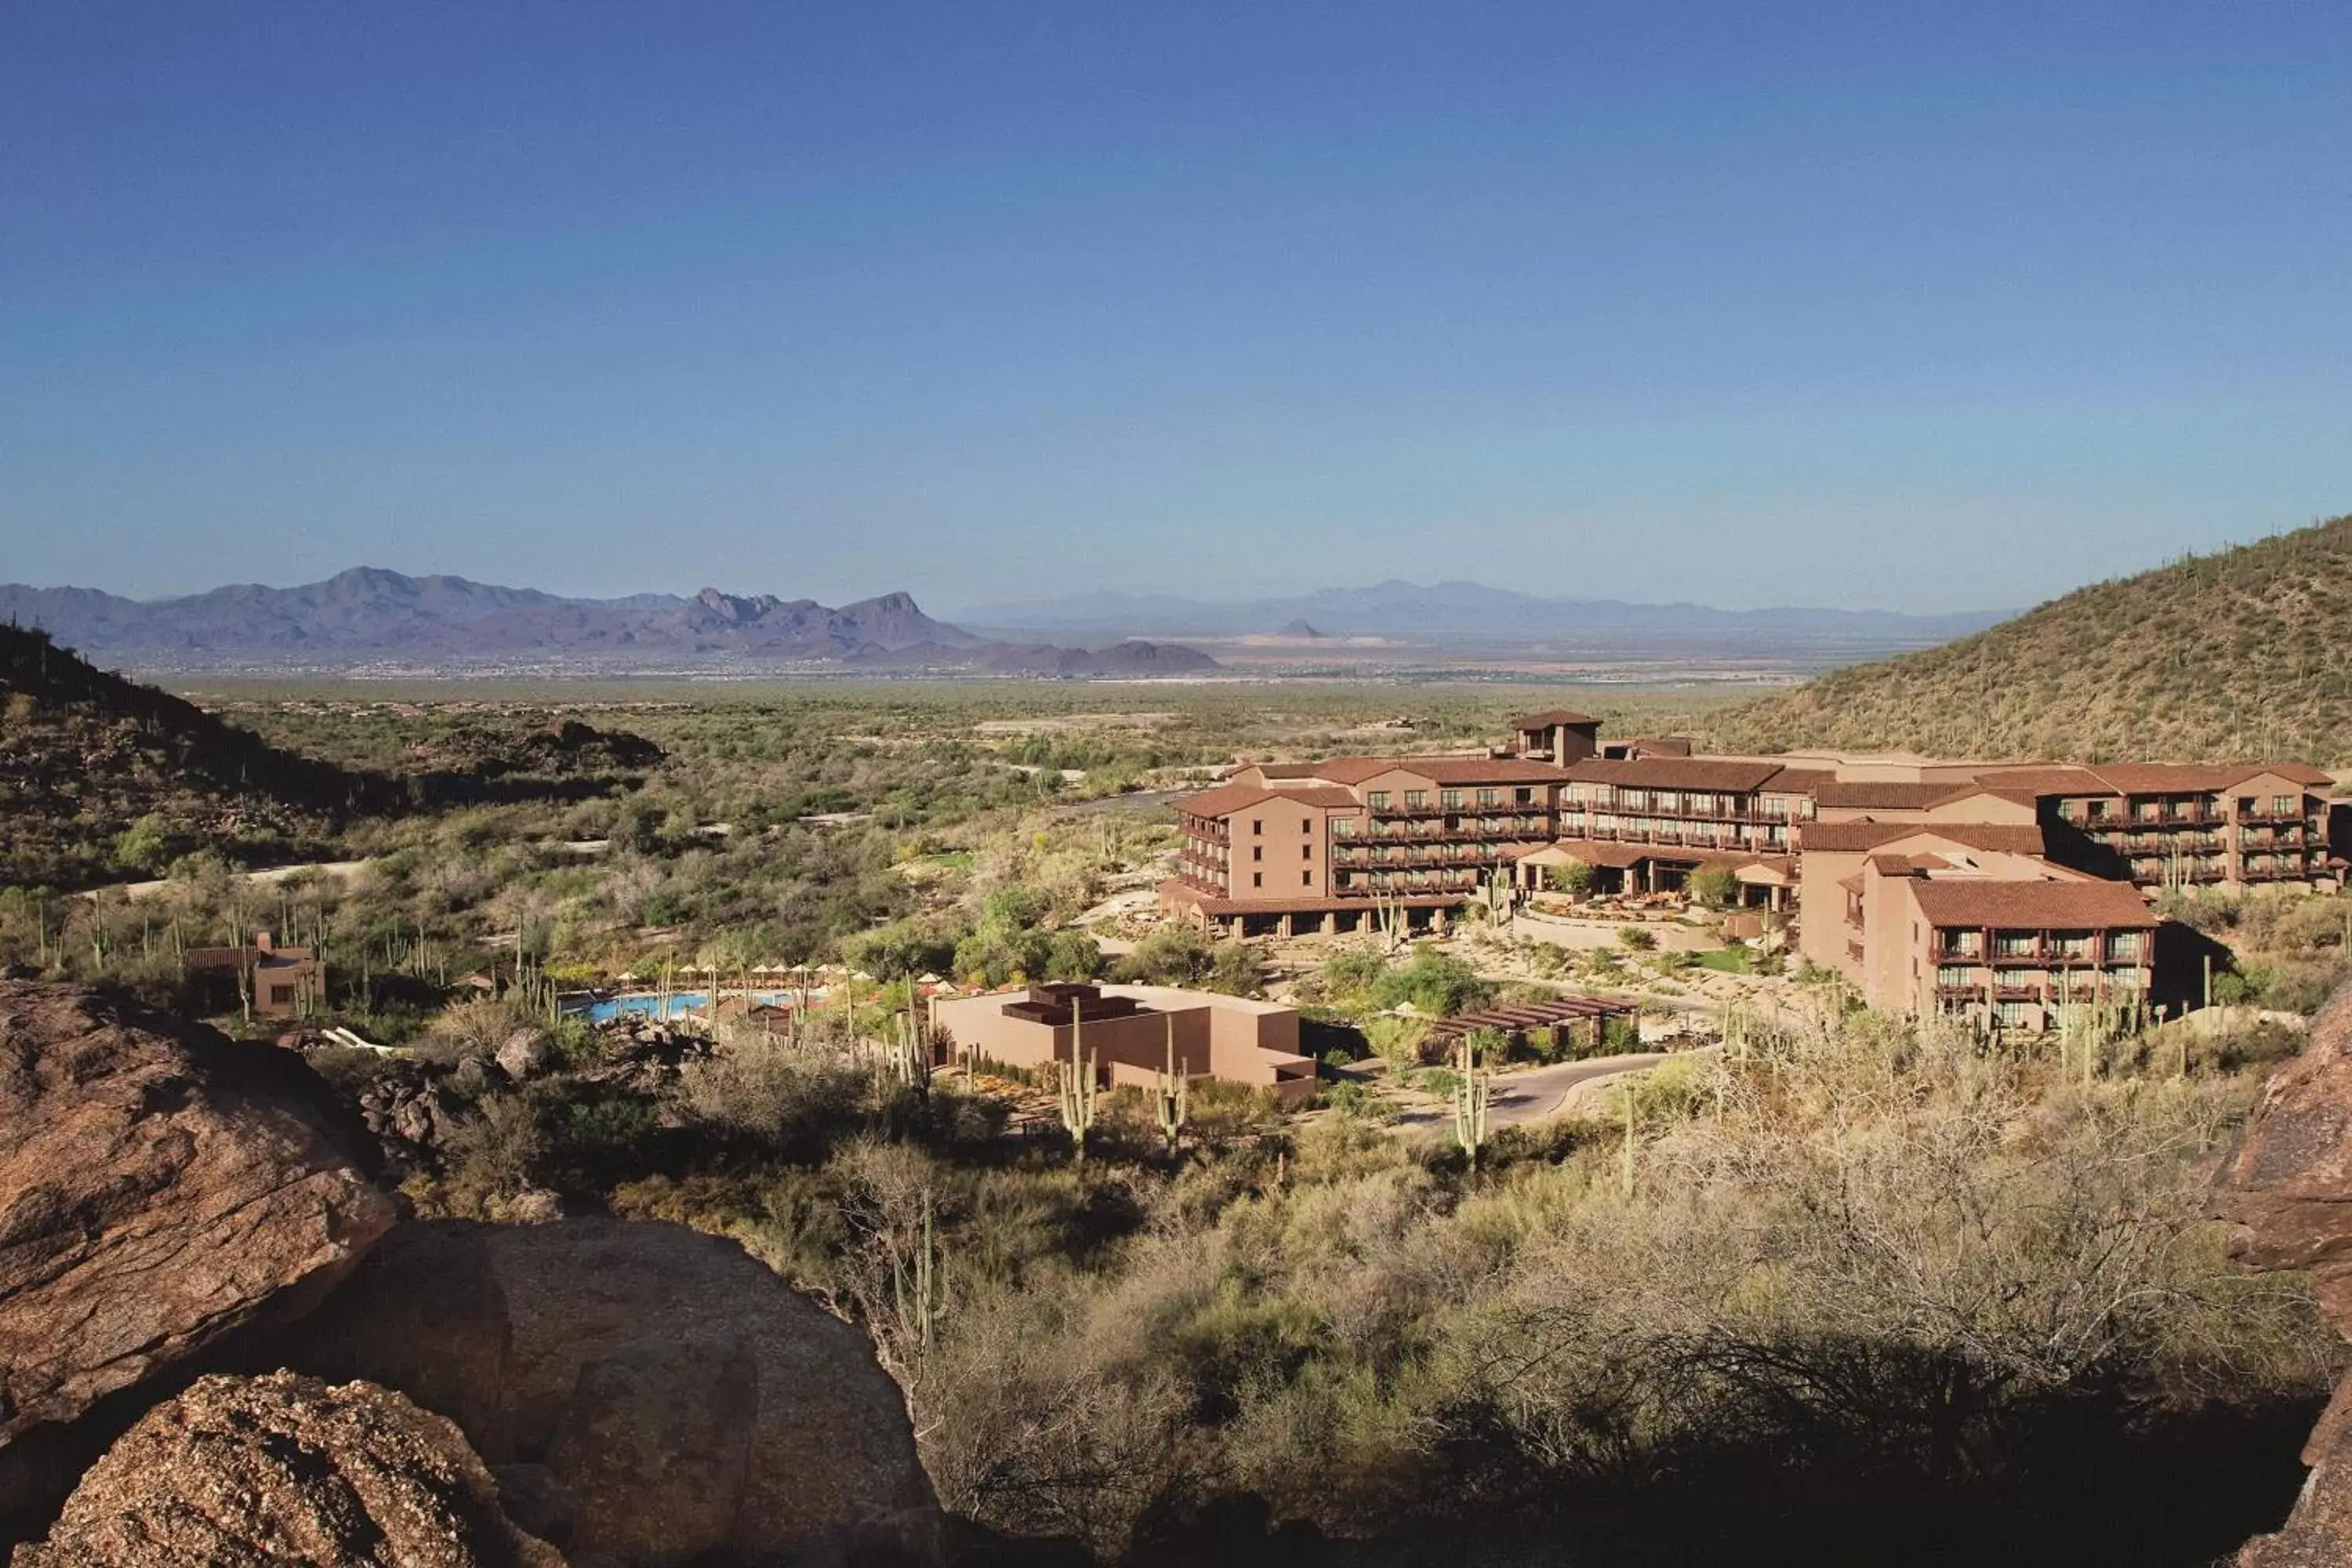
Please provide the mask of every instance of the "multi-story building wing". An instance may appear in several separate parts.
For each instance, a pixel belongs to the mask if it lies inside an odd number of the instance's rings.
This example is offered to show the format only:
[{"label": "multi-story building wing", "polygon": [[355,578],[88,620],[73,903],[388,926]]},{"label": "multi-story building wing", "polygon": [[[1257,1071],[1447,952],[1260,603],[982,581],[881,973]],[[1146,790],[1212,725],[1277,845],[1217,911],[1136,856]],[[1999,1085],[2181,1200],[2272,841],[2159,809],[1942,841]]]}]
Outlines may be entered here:
[{"label": "multi-story building wing", "polygon": [[1818,969],[1840,972],[1859,987],[1864,984],[1868,932],[1858,900],[1865,864],[1874,858],[1939,858],[1955,867],[1971,866],[1985,874],[2038,878],[2048,874],[2043,832],[2036,824],[2005,825],[1815,821],[1803,829],[1803,852],[1799,861],[1799,952]]},{"label": "multi-story building wing", "polygon": [[2129,1006],[2147,1002],[2153,990],[2157,920],[2137,890],[2125,884],[2076,875],[2027,877],[1956,865],[1941,857],[1874,856],[1864,865],[1849,915],[1870,934],[1863,992],[1873,1006],[1922,1016],[1973,1016],[2005,1027],[2036,1032],[2056,1027],[2068,1005]]},{"label": "multi-story building wing", "polygon": [[1550,867],[1577,861],[1591,867],[1611,885],[1642,892],[1672,889],[1703,867],[1729,869],[1751,886],[1758,899],[1779,906],[1794,884],[1792,855],[1797,829],[1813,816],[1812,792],[1828,776],[1767,759],[1706,758],[1665,754],[1570,763],[1560,792],[1558,840],[1519,856],[1521,883],[1535,887]]},{"label": "multi-story building wing", "polygon": [[1345,757],[1317,764],[1251,764],[1237,770],[1224,784],[1174,803],[1184,837],[1177,876],[1160,889],[1162,907],[1242,935],[1255,931],[1356,930],[1389,909],[1417,923],[1437,924],[1492,878],[1508,879],[1516,856],[1555,838],[1560,769],[1516,757]]},{"label": "multi-story building wing", "polygon": [[2247,887],[2332,880],[2342,868],[2330,840],[2329,775],[2297,763],[2222,765],[2126,764],[2025,770],[1987,769],[1979,778],[1989,788],[2031,788],[2039,817],[2052,831],[2053,852],[2061,858],[2147,888]]}]

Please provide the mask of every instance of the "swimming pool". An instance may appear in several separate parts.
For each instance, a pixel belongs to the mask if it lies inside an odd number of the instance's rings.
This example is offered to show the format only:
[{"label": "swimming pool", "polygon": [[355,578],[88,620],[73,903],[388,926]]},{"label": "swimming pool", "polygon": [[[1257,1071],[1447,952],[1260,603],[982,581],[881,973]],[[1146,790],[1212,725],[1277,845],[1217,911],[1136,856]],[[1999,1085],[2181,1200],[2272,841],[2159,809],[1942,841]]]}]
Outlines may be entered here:
[{"label": "swimming pool", "polygon": [[[559,999],[560,1009],[564,1016],[584,1017],[593,1024],[606,1024],[625,1015],[656,1019],[664,1016],[665,996],[657,993],[637,993],[599,999],[583,996]],[[826,995],[824,987],[814,987],[804,993],[790,991],[753,991],[751,997],[755,1006],[793,1006],[803,994],[811,1004],[821,1003]],[[710,998],[707,992],[677,990],[666,998],[669,1016],[706,1012]],[[740,999],[743,993],[730,988],[726,994],[729,999]]]}]

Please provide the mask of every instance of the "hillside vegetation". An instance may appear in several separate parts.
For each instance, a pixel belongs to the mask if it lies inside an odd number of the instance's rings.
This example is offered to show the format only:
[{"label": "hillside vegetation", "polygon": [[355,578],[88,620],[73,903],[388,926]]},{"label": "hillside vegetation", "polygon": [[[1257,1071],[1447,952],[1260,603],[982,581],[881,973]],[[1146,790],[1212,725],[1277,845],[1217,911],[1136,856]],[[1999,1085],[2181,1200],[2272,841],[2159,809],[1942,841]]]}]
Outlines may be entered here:
[{"label": "hillside vegetation", "polygon": [[446,806],[503,801],[578,801],[632,784],[664,758],[660,747],[638,736],[572,721],[535,732],[470,721],[447,725],[395,753],[332,762],[278,745],[172,694],[101,669],[40,630],[0,624],[0,885],[70,888],[162,874],[199,850],[238,863],[259,864],[337,856],[355,821]]},{"label": "hillside vegetation", "polygon": [[1944,647],[1833,672],[1794,690],[1724,712],[1710,728],[1715,745],[1774,750],[1803,745],[1902,749],[1937,754],[2082,761],[2297,758],[2329,766],[2352,765],[2352,515],[2072,593],[2020,617]]},{"label": "hillside vegetation", "polygon": [[284,752],[176,697],[97,668],[37,630],[0,626],[0,883],[76,885],[119,876],[157,872],[174,857],[204,846],[249,859],[307,852],[325,845],[331,817],[382,789],[382,782]]}]

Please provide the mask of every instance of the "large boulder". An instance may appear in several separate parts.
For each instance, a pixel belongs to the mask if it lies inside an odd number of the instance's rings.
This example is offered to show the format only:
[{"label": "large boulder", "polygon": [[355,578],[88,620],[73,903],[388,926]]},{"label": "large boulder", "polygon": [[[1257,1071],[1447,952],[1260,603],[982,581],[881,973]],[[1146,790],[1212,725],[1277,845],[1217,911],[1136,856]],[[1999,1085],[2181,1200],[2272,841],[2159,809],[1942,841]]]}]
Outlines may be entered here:
[{"label": "large boulder", "polygon": [[379,1246],[332,1302],[280,1348],[291,1364],[334,1378],[361,1378],[398,1389],[458,1423],[517,1499],[517,1520],[578,1557],[599,1554],[634,1564],[681,1564],[714,1549],[772,1562],[928,1562],[939,1553],[940,1519],[898,1387],[879,1366],[864,1334],[824,1313],[731,1242],[667,1224],[586,1218],[524,1227],[444,1222],[406,1224]]},{"label": "large boulder", "polygon": [[[2217,1182],[2217,1210],[2239,1226],[2231,1249],[2243,1262],[2259,1269],[2309,1269],[2320,1307],[2338,1331],[2352,1338],[2352,982],[2345,984],[2314,1021],[2305,1052],[2269,1079],[2243,1134],[2222,1168]],[[2352,1562],[2352,1377],[2346,1378],[2325,1413],[2302,1456],[2312,1471],[2284,1530],[2247,1543],[2237,1559],[2242,1568],[2326,1568]]]},{"label": "large boulder", "polygon": [[18,1547],[13,1568],[215,1568],[267,1563],[298,1568],[565,1568],[560,1552],[518,1529],[501,1510],[496,1483],[454,1425],[395,1394],[361,1383],[337,1387],[283,1373],[256,1379],[209,1375],[145,1415],[87,1473],[44,1542]]},{"label": "large boulder", "polygon": [[291,1053],[246,1044],[83,989],[52,984],[0,983],[0,1450],[37,1425],[70,1422],[104,1396],[141,1382],[263,1314],[290,1315],[317,1301],[394,1223],[394,1205],[371,1184],[339,1138],[324,1088]]}]

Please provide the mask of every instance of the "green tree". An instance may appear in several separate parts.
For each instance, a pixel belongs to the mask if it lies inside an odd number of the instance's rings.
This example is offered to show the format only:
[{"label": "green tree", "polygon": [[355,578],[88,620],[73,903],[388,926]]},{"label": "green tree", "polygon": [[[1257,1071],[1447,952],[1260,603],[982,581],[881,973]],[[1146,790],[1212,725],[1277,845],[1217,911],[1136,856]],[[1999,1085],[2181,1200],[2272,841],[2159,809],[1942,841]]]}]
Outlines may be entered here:
[{"label": "green tree", "polygon": [[1547,885],[1552,891],[1575,896],[1584,895],[1592,889],[1597,877],[1593,867],[1582,861],[1570,861],[1565,864],[1549,868],[1546,876]]},{"label": "green tree", "polygon": [[116,837],[110,852],[114,865],[123,871],[158,874],[170,864],[171,824],[158,814],[143,815]]},{"label": "green tree", "polygon": [[1739,899],[1740,885],[1736,875],[1728,869],[1711,868],[1694,872],[1686,881],[1686,890],[1694,900],[1708,909],[1724,910],[1734,907]]}]

